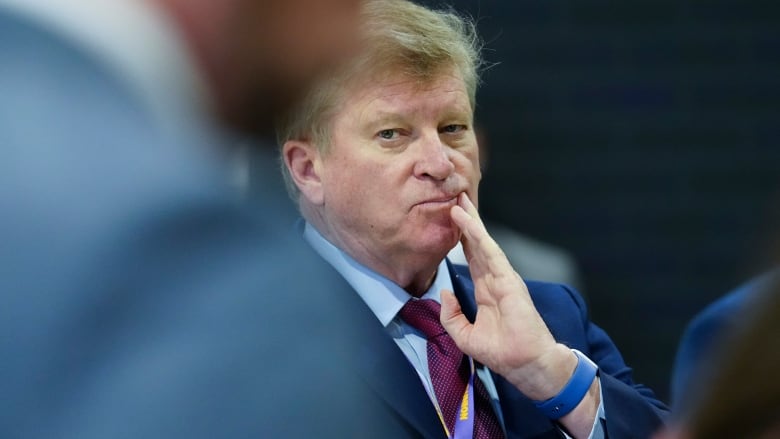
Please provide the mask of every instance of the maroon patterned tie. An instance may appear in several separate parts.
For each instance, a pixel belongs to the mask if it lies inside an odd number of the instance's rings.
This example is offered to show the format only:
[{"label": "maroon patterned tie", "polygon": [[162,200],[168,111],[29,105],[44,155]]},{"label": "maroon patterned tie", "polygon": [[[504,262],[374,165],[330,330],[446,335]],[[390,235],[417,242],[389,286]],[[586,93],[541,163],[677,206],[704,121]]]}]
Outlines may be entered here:
[{"label": "maroon patterned tie", "polygon": [[[411,299],[404,305],[399,314],[403,320],[423,333],[427,339],[427,351],[429,371],[436,397],[449,431],[452,432],[459,412],[461,403],[469,378],[470,370],[468,358],[458,349],[455,343],[440,323],[440,304],[430,299]],[[475,376],[475,390],[474,388],[476,416],[474,427],[474,439],[502,439],[504,435],[493,410],[489,396],[481,380]]]}]

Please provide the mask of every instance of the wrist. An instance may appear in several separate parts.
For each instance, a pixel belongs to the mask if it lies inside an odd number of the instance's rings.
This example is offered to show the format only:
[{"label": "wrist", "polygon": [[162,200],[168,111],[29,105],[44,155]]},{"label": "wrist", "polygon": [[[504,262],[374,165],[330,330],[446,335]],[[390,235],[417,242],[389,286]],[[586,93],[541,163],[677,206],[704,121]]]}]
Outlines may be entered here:
[{"label": "wrist", "polygon": [[504,377],[530,399],[538,401],[544,401],[558,394],[565,386],[573,374],[578,363],[578,357],[567,347],[556,342],[548,351],[538,357],[537,360],[522,367],[507,372]]}]

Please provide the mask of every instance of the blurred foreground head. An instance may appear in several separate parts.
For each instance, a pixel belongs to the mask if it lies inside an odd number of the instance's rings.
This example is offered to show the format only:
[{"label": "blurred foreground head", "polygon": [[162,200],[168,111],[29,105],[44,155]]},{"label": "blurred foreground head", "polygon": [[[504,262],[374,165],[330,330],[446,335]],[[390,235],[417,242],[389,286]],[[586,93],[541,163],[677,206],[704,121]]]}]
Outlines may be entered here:
[{"label": "blurred foreground head", "polygon": [[740,318],[741,325],[736,333],[721,347],[710,368],[704,371],[696,380],[693,393],[687,400],[674,429],[659,435],[658,439],[751,438],[759,439],[780,437],[780,343],[780,283],[776,279]]},{"label": "blurred foreground head", "polygon": [[256,134],[271,134],[274,115],[285,110],[322,70],[341,60],[352,51],[361,0],[150,0],[162,6],[181,29],[203,73],[216,108],[217,116],[230,127],[239,131]]}]

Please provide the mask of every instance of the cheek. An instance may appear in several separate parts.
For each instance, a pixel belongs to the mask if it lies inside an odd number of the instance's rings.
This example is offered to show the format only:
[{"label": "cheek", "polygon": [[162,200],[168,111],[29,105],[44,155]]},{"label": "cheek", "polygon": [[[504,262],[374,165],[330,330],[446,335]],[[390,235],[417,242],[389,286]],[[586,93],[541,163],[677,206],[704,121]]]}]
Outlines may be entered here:
[{"label": "cheek", "polygon": [[468,182],[469,191],[468,191],[471,201],[478,207],[478,187],[482,177],[481,168],[479,161],[478,154],[476,148],[473,150],[461,151],[455,162],[456,164],[457,173]]},{"label": "cheek", "polygon": [[410,161],[398,156],[392,157],[368,153],[362,153],[353,148],[343,151],[332,151],[325,165],[326,185],[326,203],[330,203],[332,209],[341,211],[350,210],[349,216],[359,216],[366,219],[372,218],[372,223],[398,221],[400,217],[408,213],[408,203],[415,195],[410,184],[411,169]]},{"label": "cheek", "polygon": [[460,175],[468,179],[471,185],[477,184],[481,178],[481,169],[477,150],[475,148],[457,152],[455,153],[454,160],[457,171]]},{"label": "cheek", "polygon": [[349,157],[336,157],[327,164],[326,177],[326,196],[330,197],[331,202],[345,208],[361,209],[374,201],[381,192],[381,178],[378,177],[380,169],[370,163],[358,162]]}]

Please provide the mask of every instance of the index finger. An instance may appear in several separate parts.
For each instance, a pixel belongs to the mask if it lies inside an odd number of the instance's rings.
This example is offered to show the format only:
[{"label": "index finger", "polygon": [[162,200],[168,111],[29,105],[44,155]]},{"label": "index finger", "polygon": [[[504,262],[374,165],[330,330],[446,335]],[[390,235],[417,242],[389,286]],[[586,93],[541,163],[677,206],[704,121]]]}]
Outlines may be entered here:
[{"label": "index finger", "polygon": [[476,208],[464,192],[459,198],[458,205],[452,207],[451,212],[451,217],[461,230],[463,234],[464,251],[470,266],[475,258],[480,262],[484,262],[487,267],[506,269],[511,269],[511,266],[499,246],[488,233],[480,217]]}]

